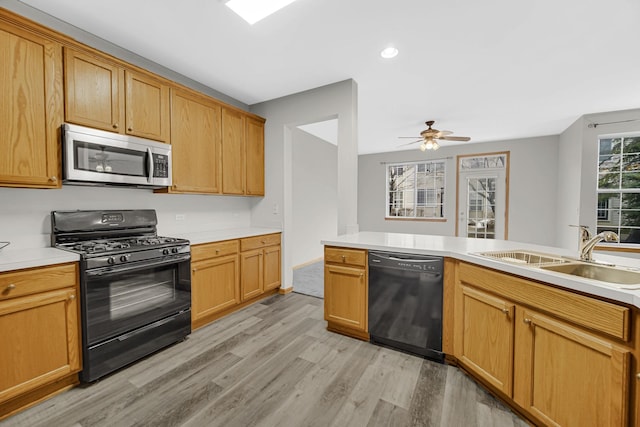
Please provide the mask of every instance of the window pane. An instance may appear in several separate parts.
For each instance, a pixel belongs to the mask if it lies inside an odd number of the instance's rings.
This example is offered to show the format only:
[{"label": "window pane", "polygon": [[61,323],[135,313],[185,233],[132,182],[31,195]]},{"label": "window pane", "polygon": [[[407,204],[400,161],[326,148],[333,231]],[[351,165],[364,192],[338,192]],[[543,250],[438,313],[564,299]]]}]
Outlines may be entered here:
[{"label": "window pane", "polygon": [[622,188],[628,189],[631,188],[640,188],[640,172],[632,172],[630,173],[622,173]]},{"label": "window pane", "polygon": [[614,139],[600,139],[599,144],[599,155],[604,155],[619,154],[621,151],[621,138],[616,138]]},{"label": "window pane", "polygon": [[444,198],[445,184],[444,178],[445,164],[442,160],[437,162],[426,162],[397,165],[389,165],[388,170],[388,199],[387,216],[404,217],[435,218],[443,218],[443,209],[442,202]]},{"label": "window pane", "polygon": [[640,171],[640,154],[625,154],[622,159],[622,171]]},{"label": "window pane", "polygon": [[603,155],[599,156],[599,172],[612,172],[620,170],[620,155]]},{"label": "window pane", "polygon": [[636,153],[640,153],[640,136],[636,136],[638,137],[628,137],[624,138],[623,147],[623,151],[625,154]]},{"label": "window pane", "polygon": [[611,199],[610,203],[613,204],[621,198],[622,201],[621,206],[624,209],[640,209],[640,193],[623,193],[621,194],[615,193],[610,195]]},{"label": "window pane", "polygon": [[598,179],[598,189],[616,189],[620,188],[620,174],[616,173],[602,173],[604,174],[599,174]]}]

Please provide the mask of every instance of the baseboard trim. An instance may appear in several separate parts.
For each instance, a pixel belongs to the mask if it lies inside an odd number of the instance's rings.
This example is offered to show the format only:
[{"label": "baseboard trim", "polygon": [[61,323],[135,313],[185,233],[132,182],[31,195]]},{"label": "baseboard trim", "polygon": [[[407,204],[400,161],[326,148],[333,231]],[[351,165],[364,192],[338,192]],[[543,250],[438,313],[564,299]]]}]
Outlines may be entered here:
[{"label": "baseboard trim", "polygon": [[278,291],[279,294],[284,295],[288,294],[292,292],[293,292],[294,287],[290,287],[288,288],[279,288]]},{"label": "baseboard trim", "polygon": [[321,262],[324,260],[324,257],[320,257],[315,259],[314,259],[298,265],[292,267],[293,270],[295,270],[311,265],[316,263]]}]

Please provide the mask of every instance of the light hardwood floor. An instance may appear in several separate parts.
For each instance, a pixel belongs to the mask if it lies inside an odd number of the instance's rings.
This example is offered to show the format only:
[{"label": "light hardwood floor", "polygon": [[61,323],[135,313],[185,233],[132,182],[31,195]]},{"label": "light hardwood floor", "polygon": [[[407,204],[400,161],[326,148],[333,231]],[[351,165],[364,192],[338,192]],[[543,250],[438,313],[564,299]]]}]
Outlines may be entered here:
[{"label": "light hardwood floor", "polygon": [[91,385],[75,388],[1,422],[0,426],[75,426],[428,426],[526,426],[526,424],[457,369],[325,331],[321,299],[293,293],[275,296],[253,305],[198,330],[187,339]]}]

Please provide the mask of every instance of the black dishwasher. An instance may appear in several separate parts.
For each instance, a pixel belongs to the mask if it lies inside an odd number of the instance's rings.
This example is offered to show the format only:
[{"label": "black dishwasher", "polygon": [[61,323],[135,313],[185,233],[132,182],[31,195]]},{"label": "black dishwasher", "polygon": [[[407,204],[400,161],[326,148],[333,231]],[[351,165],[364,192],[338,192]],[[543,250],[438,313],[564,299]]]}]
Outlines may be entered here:
[{"label": "black dishwasher", "polygon": [[369,282],[368,325],[371,342],[377,344],[398,349],[441,362],[445,359],[442,350],[443,263],[443,257],[369,251]]}]

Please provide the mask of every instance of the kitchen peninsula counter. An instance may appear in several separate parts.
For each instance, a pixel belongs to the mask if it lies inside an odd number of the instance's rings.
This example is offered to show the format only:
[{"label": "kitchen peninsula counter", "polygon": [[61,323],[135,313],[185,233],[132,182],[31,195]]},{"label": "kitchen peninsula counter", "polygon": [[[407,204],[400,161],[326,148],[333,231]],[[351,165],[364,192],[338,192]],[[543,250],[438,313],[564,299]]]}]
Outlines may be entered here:
[{"label": "kitchen peninsula counter", "polygon": [[[481,252],[523,250],[565,257],[576,258],[577,253],[566,249],[504,240],[490,240],[443,236],[376,232],[361,232],[323,240],[321,243],[327,246],[332,246],[394,252],[448,257],[508,273],[588,294],[635,306],[640,308],[640,289],[635,290],[618,288],[595,281],[565,274],[552,272],[533,267],[503,262],[475,254]],[[627,267],[640,270],[640,260],[631,258],[593,253],[596,261]]]}]

